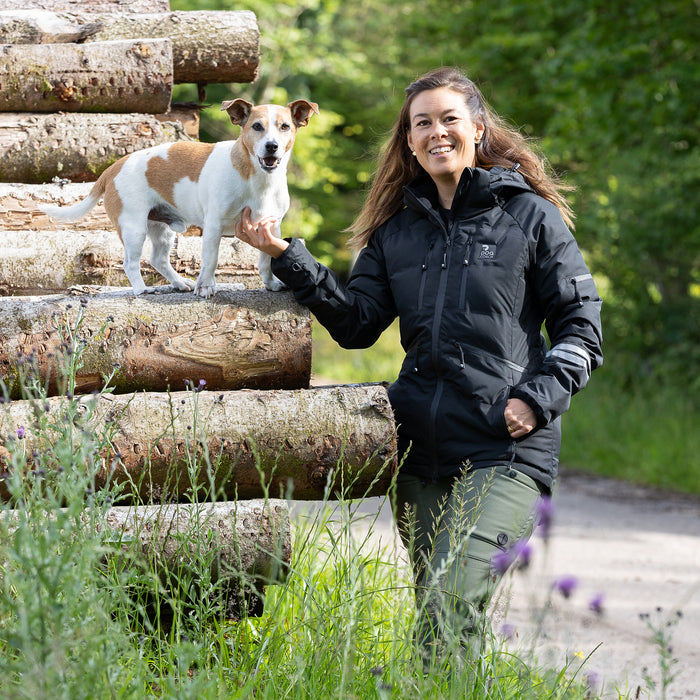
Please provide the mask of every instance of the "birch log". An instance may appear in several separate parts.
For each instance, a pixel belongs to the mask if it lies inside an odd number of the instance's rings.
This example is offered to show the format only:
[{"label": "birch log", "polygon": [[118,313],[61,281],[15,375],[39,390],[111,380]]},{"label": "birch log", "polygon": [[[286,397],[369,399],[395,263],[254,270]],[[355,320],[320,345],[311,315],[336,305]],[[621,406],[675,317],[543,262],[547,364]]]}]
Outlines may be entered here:
[{"label": "birch log", "polygon": [[143,114],[118,115],[108,114],[58,114],[0,113],[0,183],[44,183],[58,177],[80,182],[94,181],[104,169],[126,154],[162,143],[189,139],[179,123],[161,122],[153,115]]},{"label": "birch log", "polygon": [[85,344],[81,364],[75,375],[75,393],[86,393],[102,388],[105,377],[116,371],[112,385],[116,392],[180,390],[189,382],[199,383],[202,379],[211,390],[228,390],[244,388],[296,388],[309,386],[311,359],[311,320],[307,310],[295,302],[291,294],[261,290],[235,291],[223,286],[214,297],[205,300],[191,293],[168,292],[134,297],[131,290],[112,290],[79,299],[75,296],[6,297],[0,307],[0,376],[10,388],[12,397],[19,396],[18,378],[30,357],[36,364],[36,370],[51,394],[62,392],[56,366],[69,327]]},{"label": "birch log", "polygon": [[[0,231],[0,295],[43,295],[53,293],[65,293],[80,286],[97,287],[129,287],[130,283],[123,270],[123,246],[116,231],[74,231],[70,230],[54,231]],[[236,238],[224,238],[221,242],[216,277],[217,283],[235,285],[240,288],[261,289],[263,285],[257,267],[258,252]],[[183,276],[196,279],[201,267],[202,236],[177,235],[170,257],[173,267]],[[165,285],[165,279],[147,263],[151,249],[150,242],[146,241],[143,252],[142,271],[146,285]]]},{"label": "birch log", "polygon": [[172,61],[172,45],[169,39],[109,41],[86,44],[0,45],[0,112],[58,112],[165,113],[169,108],[173,84]]},{"label": "birch log", "polygon": [[[249,11],[185,11],[137,14],[133,13],[92,13],[88,15],[75,15],[73,22],[78,28],[82,24],[93,24],[84,38],[85,42],[135,39],[170,38],[173,45],[173,70],[175,83],[244,83],[254,81],[257,75],[260,53],[259,45],[260,35],[254,13]],[[0,15],[0,42],[10,44],[34,43],[39,39],[46,43],[53,43],[48,30],[49,24],[46,14],[42,16],[44,30],[38,30],[31,13],[23,13],[18,17],[7,11]],[[62,19],[65,23],[69,19],[64,15]]]},{"label": "birch log", "polygon": [[[121,499],[144,502],[252,498],[270,495],[305,500],[322,500],[328,488],[329,497],[358,498],[386,493],[396,461],[395,425],[385,386],[374,384],[319,387],[315,389],[218,392],[159,392],[128,395],[103,394],[72,399],[55,396],[42,403],[41,417],[37,418],[35,401],[13,401],[0,412],[0,462],[11,463],[10,452],[19,448],[29,461],[34,451],[44,454],[60,447],[63,454],[77,451],[65,442],[82,439],[83,431],[97,435],[97,445],[109,445],[101,450],[102,465],[95,486],[103,489],[108,480],[122,486]],[[68,432],[63,415],[85,415],[84,423]],[[7,487],[0,481],[0,487],[7,499]],[[68,411],[70,400],[80,405]],[[44,421],[53,428],[36,428]],[[83,461],[70,468],[85,469]],[[20,426],[23,440],[15,439]]]}]

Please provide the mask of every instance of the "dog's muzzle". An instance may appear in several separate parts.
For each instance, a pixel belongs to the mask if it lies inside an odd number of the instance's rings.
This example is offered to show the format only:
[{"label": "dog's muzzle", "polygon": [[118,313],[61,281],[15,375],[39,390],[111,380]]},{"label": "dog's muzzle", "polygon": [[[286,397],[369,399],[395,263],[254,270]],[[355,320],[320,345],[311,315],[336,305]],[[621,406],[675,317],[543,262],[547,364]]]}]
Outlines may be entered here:
[{"label": "dog's muzzle", "polygon": [[268,172],[273,171],[279,164],[281,159],[276,156],[269,155],[264,157],[258,157],[259,162],[262,169]]}]

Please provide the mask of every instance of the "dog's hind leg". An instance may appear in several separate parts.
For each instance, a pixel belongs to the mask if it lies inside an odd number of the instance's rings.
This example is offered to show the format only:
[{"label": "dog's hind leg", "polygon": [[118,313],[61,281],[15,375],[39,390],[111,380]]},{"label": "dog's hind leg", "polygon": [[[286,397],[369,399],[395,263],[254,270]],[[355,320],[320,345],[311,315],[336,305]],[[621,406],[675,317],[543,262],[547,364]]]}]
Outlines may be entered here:
[{"label": "dog's hind leg", "polygon": [[150,264],[174,286],[177,291],[192,291],[195,286],[195,281],[181,277],[172,266],[170,259],[170,252],[173,246],[175,234],[167,224],[150,220],[148,221],[148,233],[152,247],[152,251],[150,259]]},{"label": "dog's hind leg", "polygon": [[140,264],[141,255],[146,235],[146,227],[129,223],[130,224],[124,224],[120,221],[120,233],[124,246],[124,257],[123,268],[131,284],[134,295],[138,295],[146,293],[152,293],[155,288],[146,286],[141,273]]}]

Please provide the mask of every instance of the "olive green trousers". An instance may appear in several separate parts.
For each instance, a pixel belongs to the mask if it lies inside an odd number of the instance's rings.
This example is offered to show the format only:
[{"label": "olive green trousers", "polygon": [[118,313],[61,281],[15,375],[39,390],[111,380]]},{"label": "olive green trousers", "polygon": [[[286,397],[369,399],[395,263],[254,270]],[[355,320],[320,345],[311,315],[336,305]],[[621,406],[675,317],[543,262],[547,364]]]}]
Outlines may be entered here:
[{"label": "olive green trousers", "polygon": [[507,565],[496,555],[528,540],[534,528],[536,506],[541,493],[536,481],[514,469],[504,466],[471,470],[458,478],[442,479],[435,483],[407,474],[398,474],[394,514],[400,536],[409,553],[414,572],[417,615],[415,637],[425,664],[440,663],[451,650],[466,658],[480,654],[487,629],[484,611]]}]

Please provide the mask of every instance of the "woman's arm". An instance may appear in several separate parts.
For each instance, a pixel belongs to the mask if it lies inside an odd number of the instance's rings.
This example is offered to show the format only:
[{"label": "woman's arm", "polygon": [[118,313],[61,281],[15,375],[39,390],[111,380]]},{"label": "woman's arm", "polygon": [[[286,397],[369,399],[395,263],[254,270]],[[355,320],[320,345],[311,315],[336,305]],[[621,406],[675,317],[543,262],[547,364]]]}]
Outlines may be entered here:
[{"label": "woman's arm", "polygon": [[275,237],[272,232],[273,219],[263,219],[254,227],[250,221],[249,212],[245,210],[241,221],[236,227],[237,236],[273,258],[272,272],[292,290],[297,301],[308,307],[339,345],[345,348],[365,348],[371,346],[397,315],[394,302],[389,286],[383,253],[375,235],[359,255],[347,284],[343,283],[333,271],[316,261],[299,239],[284,240]]}]

